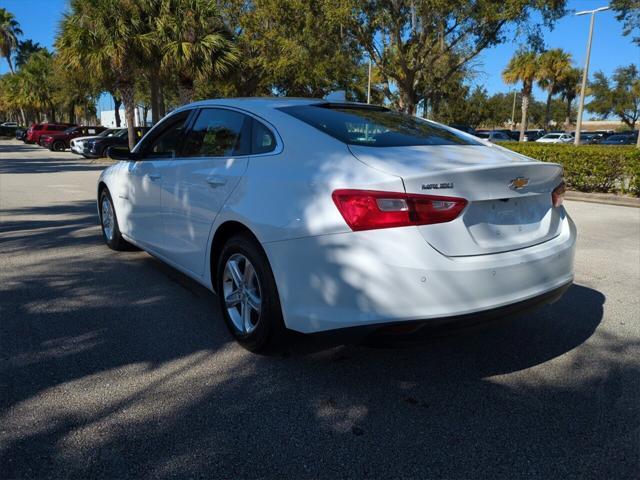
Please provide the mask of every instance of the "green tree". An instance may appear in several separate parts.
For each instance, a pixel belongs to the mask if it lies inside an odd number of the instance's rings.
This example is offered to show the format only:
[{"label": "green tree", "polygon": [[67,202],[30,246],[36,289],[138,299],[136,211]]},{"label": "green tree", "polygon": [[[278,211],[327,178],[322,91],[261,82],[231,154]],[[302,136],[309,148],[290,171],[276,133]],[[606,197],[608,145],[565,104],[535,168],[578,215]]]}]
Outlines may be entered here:
[{"label": "green tree", "polygon": [[30,56],[34,53],[44,50],[44,49],[39,43],[35,42],[28,38],[27,40],[19,42],[15,53],[15,67],[19,69],[27,62]]},{"label": "green tree", "polygon": [[637,34],[633,38],[633,42],[640,46],[640,0],[612,0],[609,2],[612,9],[617,12],[616,19],[623,22],[623,34],[626,35]]},{"label": "green tree", "polygon": [[177,76],[181,103],[189,103],[193,98],[195,81],[199,79],[214,80],[228,71],[237,59],[236,52],[229,33],[222,21],[219,6],[210,0],[158,0],[161,2],[155,30],[143,36],[143,44],[146,50],[152,49],[157,42],[161,45],[162,67],[176,72]]},{"label": "green tree", "polygon": [[545,129],[549,127],[551,116],[552,96],[560,93],[560,87],[562,79],[572,69],[571,55],[559,48],[544,51],[540,56],[539,61],[539,76],[538,83],[540,87],[547,91],[547,95],[544,120]]},{"label": "green tree", "polygon": [[640,73],[635,63],[615,69],[611,82],[604,73],[600,71],[594,74],[594,78],[589,85],[589,89],[592,100],[586,105],[587,109],[602,118],[606,118],[612,115],[616,115],[633,130],[640,116]]},{"label": "green tree", "polygon": [[510,26],[515,26],[516,31],[527,36],[535,46],[539,43],[539,28],[531,20],[533,12],[538,14],[544,24],[550,25],[565,12],[565,0],[506,0],[498,2],[491,0],[356,0],[350,0],[351,14],[350,30],[381,70],[389,83],[397,86],[400,108],[409,113],[414,113],[417,103],[470,65],[484,49],[507,41],[506,33]]},{"label": "green tree", "polygon": [[135,129],[135,86],[137,77],[143,64],[143,46],[141,37],[145,32],[141,9],[141,4],[127,0],[71,0],[69,13],[64,16],[56,44],[61,56],[71,68],[82,69],[90,73],[105,90],[116,92],[124,104],[130,148],[136,144]]},{"label": "green tree", "polygon": [[11,58],[18,45],[17,37],[22,35],[22,31],[13,14],[3,8],[0,8],[0,53],[8,63],[9,69],[13,74],[14,70]]},{"label": "green tree", "polygon": [[561,78],[558,86],[562,99],[566,105],[564,121],[564,127],[567,131],[572,123],[573,116],[572,105],[575,98],[579,95],[582,75],[582,71],[577,68],[570,68]]},{"label": "green tree", "polygon": [[522,98],[521,111],[520,134],[519,141],[523,142],[528,125],[528,113],[534,81],[539,78],[539,54],[533,51],[519,51],[510,60],[502,75],[506,84],[515,84],[522,81]]}]

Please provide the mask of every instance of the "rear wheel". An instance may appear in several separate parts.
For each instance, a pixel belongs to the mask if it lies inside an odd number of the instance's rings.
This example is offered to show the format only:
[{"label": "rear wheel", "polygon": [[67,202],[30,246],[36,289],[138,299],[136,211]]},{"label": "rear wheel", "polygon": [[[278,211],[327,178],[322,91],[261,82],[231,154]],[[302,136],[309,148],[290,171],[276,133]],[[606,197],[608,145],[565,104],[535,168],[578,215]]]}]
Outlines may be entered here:
[{"label": "rear wheel", "polygon": [[111,196],[107,188],[105,188],[101,191],[100,198],[100,216],[102,232],[104,241],[111,249],[119,251],[131,249],[131,245],[122,238]]},{"label": "rear wheel", "polygon": [[237,235],[228,239],[223,248],[218,262],[216,280],[221,309],[226,324],[232,334],[241,345],[250,351],[263,353],[280,349],[284,342],[285,331],[275,280],[266,256],[258,244],[248,235]]}]

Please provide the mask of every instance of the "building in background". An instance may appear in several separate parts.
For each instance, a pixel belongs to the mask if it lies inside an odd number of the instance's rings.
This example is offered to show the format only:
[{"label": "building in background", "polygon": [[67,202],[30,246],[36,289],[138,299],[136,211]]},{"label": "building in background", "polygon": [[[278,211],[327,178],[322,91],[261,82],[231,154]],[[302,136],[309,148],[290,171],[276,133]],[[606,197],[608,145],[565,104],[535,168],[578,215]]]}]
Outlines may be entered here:
[{"label": "building in background", "polygon": [[[116,127],[115,114],[115,110],[104,110],[100,112],[100,124],[105,127],[112,128]],[[152,119],[151,109],[146,112],[146,121],[142,121],[144,114],[142,109],[136,108],[135,111],[135,126],[148,126],[152,125],[151,119]],[[126,118],[124,108],[120,109],[121,127],[127,127]]]}]

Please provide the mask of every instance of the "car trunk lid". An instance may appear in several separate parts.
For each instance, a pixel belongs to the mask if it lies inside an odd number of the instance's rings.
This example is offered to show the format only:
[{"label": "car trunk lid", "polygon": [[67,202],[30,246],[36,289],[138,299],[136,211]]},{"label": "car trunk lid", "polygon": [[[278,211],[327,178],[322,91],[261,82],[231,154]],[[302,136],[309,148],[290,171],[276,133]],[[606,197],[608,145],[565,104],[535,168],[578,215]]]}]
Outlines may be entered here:
[{"label": "car trunk lid", "polygon": [[378,148],[374,147],[350,146],[352,153],[362,162],[372,167],[402,177],[407,193],[465,198],[469,202],[462,214],[451,222],[416,227],[431,246],[447,256],[464,256],[488,254],[520,249],[550,240],[560,233],[563,211],[552,206],[551,193],[562,180],[562,167],[557,164],[538,162],[500,147],[446,145]]}]

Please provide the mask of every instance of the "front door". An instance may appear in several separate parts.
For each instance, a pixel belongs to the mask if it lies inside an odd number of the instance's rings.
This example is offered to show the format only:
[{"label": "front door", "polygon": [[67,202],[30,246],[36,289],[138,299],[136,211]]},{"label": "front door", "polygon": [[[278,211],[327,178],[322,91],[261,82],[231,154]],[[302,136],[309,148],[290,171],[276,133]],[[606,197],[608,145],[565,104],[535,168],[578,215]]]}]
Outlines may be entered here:
[{"label": "front door", "polygon": [[164,230],[161,211],[161,200],[172,163],[180,144],[190,111],[186,111],[172,116],[149,138],[144,140],[144,144],[140,145],[136,161],[130,162],[127,166],[127,172],[129,176],[129,190],[127,197],[131,210],[127,216],[128,222],[126,234],[142,246],[154,251],[162,252],[164,244]]}]

